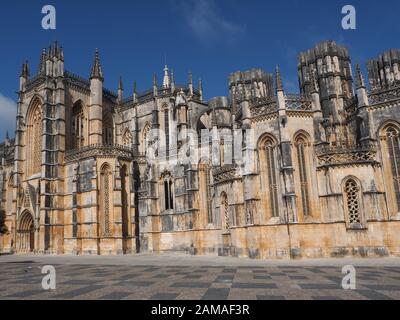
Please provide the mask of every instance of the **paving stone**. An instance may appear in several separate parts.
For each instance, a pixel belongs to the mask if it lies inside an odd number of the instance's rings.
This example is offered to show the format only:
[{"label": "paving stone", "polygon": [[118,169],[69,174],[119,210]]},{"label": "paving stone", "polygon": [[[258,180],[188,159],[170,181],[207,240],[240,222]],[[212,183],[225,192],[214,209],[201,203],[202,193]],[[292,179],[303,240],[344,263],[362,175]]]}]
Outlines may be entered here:
[{"label": "paving stone", "polygon": [[229,288],[209,288],[205,294],[203,295],[202,300],[226,300],[229,294],[230,290]]},{"label": "paving stone", "polygon": [[270,288],[268,289],[273,289],[277,288],[277,285],[273,283],[233,283],[232,288],[236,288],[253,289],[265,289]]},{"label": "paving stone", "polygon": [[102,289],[105,286],[96,285],[92,285],[94,286],[88,286],[74,290],[66,292],[62,294],[55,296],[55,298],[62,299],[69,299],[73,298],[86,294]]},{"label": "paving stone", "polygon": [[176,299],[179,295],[180,294],[172,293],[158,293],[149,298],[151,299],[149,300],[172,300]]},{"label": "paving stone", "polygon": [[178,287],[185,288],[206,288],[210,287],[210,283],[192,282],[179,282],[171,285],[171,287],[175,287],[180,288]]},{"label": "paving stone", "polygon": [[98,299],[103,300],[121,300],[128,296],[132,294],[131,292],[113,292],[108,294],[107,294],[100,298]]},{"label": "paving stone", "polygon": [[285,300],[285,297],[283,296],[265,295],[257,295],[257,300]]}]

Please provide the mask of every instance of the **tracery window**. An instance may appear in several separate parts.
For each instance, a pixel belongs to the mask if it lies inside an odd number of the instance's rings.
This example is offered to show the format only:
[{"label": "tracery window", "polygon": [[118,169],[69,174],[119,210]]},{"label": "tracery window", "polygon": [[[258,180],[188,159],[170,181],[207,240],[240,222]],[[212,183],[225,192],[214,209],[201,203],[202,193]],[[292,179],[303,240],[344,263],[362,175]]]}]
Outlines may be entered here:
[{"label": "tracery window", "polygon": [[133,142],[133,137],[131,131],[128,129],[126,129],[124,133],[122,138],[122,142],[124,146],[131,147]]},{"label": "tracery window", "polygon": [[33,106],[30,115],[28,119],[27,142],[27,172],[29,176],[35,174],[40,173],[41,169],[42,135],[42,124],[43,118],[41,104],[37,101]]},{"label": "tracery window", "polygon": [[348,179],[344,186],[345,199],[345,203],[347,210],[347,219],[350,226],[358,225],[362,223],[361,214],[361,190],[359,184],[353,179]]},{"label": "tracery window", "polygon": [[271,139],[267,139],[264,144],[263,149],[265,160],[266,184],[268,195],[268,200],[272,216],[275,217],[279,217],[278,189],[275,154],[276,150],[275,144]]},{"label": "tracery window", "polygon": [[388,152],[388,156],[390,164],[393,181],[394,187],[395,196],[395,200],[397,204],[398,210],[400,210],[400,135],[398,130],[395,127],[391,126],[386,129],[386,140]]},{"label": "tracery window", "polygon": [[143,130],[142,137],[143,152],[146,153],[148,148],[150,144],[150,138],[151,125],[150,123],[146,123]]},{"label": "tracery window", "polygon": [[165,174],[163,178],[164,194],[164,206],[165,210],[173,210],[174,208],[174,200],[173,187],[173,183],[172,178],[170,174]]},{"label": "tracery window", "polygon": [[83,147],[85,143],[85,132],[84,134],[85,126],[85,119],[82,104],[80,101],[74,105],[73,110],[72,131],[73,140],[72,143],[72,147],[73,149],[77,149]]},{"label": "tracery window", "polygon": [[309,147],[309,144],[305,137],[300,136],[300,137],[296,139],[296,146],[298,166],[299,178],[300,182],[301,200],[303,215],[307,216],[311,214],[310,200],[309,191],[309,180],[307,158],[308,151]]},{"label": "tracery window", "polygon": [[109,112],[105,112],[103,115],[103,144],[106,145],[113,145],[114,143],[114,130],[113,117],[111,113]]}]

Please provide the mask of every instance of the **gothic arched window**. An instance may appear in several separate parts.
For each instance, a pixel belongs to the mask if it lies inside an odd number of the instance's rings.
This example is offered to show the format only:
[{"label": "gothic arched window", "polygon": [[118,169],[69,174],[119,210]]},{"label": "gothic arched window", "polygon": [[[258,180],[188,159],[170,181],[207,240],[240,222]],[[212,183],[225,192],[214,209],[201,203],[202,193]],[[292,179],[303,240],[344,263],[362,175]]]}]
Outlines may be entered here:
[{"label": "gothic arched window", "polygon": [[398,129],[393,126],[391,126],[386,129],[385,135],[386,133],[386,139],[388,155],[388,159],[390,163],[391,172],[394,186],[395,199],[397,206],[398,210],[400,210],[400,134]]},{"label": "gothic arched window", "polygon": [[133,137],[131,131],[128,129],[126,129],[122,137],[122,141],[123,145],[127,147],[131,147],[133,142]]},{"label": "gothic arched window", "polygon": [[102,235],[106,237],[111,236],[112,231],[111,220],[111,210],[112,188],[112,172],[111,168],[108,164],[104,164],[101,170],[101,174],[100,193],[101,197],[100,206],[101,204],[100,211],[101,215],[100,216],[100,223]]},{"label": "gothic arched window", "polygon": [[82,103],[83,102],[79,101],[78,102],[74,104],[73,109],[72,130],[72,134],[73,138],[72,143],[72,149],[77,149],[83,147],[85,143],[85,120]]},{"label": "gothic arched window", "polygon": [[301,204],[303,215],[306,216],[311,215],[311,211],[309,190],[310,186],[309,175],[309,167],[307,159],[309,152],[309,143],[306,137],[300,135],[295,141],[299,177],[301,196]]},{"label": "gothic arched window", "polygon": [[150,138],[151,125],[150,123],[146,123],[146,124],[144,127],[142,135],[142,139],[143,153],[146,153],[148,148],[150,144],[150,142],[151,136]]},{"label": "gothic arched window", "polygon": [[37,99],[32,106],[28,119],[27,142],[27,170],[28,176],[35,174],[40,173],[41,169],[41,165],[42,139],[42,123],[43,119],[42,108],[40,103]]},{"label": "gothic arched window", "polygon": [[103,115],[103,144],[106,145],[113,145],[114,143],[114,126],[113,117],[111,113],[109,112],[105,112]]},{"label": "gothic arched window", "polygon": [[171,175],[168,173],[163,175],[163,183],[164,203],[164,209],[167,210],[173,210],[174,208],[174,200],[173,185],[173,181]]},{"label": "gothic arched window", "polygon": [[259,162],[260,170],[262,173],[262,182],[263,188],[266,192],[267,198],[267,202],[269,206],[270,213],[272,217],[279,217],[278,187],[276,163],[276,147],[275,142],[270,138],[268,137],[262,141],[259,150]]},{"label": "gothic arched window", "polygon": [[347,212],[347,222],[350,227],[357,226],[362,224],[361,207],[361,189],[359,183],[355,179],[351,178],[345,182],[344,187],[344,200],[345,208]]}]

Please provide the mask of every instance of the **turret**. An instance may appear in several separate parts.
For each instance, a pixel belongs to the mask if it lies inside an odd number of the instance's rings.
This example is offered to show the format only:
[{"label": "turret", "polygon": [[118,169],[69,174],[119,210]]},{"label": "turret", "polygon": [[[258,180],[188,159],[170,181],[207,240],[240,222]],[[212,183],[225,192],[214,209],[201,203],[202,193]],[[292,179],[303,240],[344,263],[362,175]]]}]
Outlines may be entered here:
[{"label": "turret", "polygon": [[48,51],[42,51],[39,73],[42,72],[43,75],[54,77],[62,77],[64,74],[64,55],[63,48],[58,46],[58,42],[56,42],[49,47]]},{"label": "turret", "polygon": [[92,68],[90,80],[90,95],[89,118],[90,129],[89,132],[89,144],[102,144],[102,118],[103,112],[102,108],[103,102],[103,83],[104,79],[98,50],[96,48],[96,52]]},{"label": "turret", "polygon": [[383,53],[379,57],[368,62],[368,71],[370,86],[372,91],[383,90],[391,86],[400,84],[400,49],[393,49]]},{"label": "turret", "polygon": [[315,78],[319,86],[319,97],[324,119],[324,125],[327,130],[327,139],[332,146],[347,145],[351,142],[347,134],[347,123],[344,114],[345,105],[351,102],[354,96],[351,66],[351,61],[347,48],[338,45],[333,41],[326,41],[318,44],[313,48],[299,55],[298,74],[301,94],[306,95],[311,95],[315,84],[311,82],[311,77]]},{"label": "turret", "polygon": [[25,85],[29,78],[30,74],[29,65],[27,60],[26,62],[22,64],[21,72],[20,77],[20,88],[19,88],[21,92],[24,91]]}]

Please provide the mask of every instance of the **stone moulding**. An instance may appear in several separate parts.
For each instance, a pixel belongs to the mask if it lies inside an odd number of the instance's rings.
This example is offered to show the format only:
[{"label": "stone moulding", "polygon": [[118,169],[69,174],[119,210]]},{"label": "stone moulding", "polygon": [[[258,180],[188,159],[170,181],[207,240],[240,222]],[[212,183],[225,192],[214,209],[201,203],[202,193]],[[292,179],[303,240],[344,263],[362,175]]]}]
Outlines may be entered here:
[{"label": "stone moulding", "polygon": [[120,157],[130,159],[133,157],[132,150],[129,148],[119,145],[103,145],[97,144],[95,145],[91,145],[78,149],[67,151],[65,155],[65,159],[66,163],[94,157]]}]

